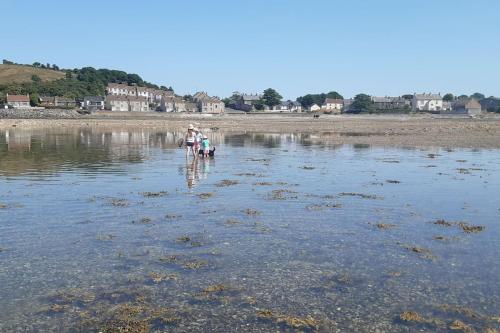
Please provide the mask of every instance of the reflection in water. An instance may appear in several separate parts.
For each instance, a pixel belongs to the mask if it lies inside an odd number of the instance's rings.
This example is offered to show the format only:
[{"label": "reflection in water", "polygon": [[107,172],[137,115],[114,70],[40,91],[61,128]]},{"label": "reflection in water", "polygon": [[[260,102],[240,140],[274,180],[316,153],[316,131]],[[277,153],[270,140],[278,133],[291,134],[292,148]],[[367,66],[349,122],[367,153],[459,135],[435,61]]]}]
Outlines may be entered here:
[{"label": "reflection in water", "polygon": [[[156,131],[109,131],[89,128],[34,131],[15,129],[0,133],[0,332],[113,332],[117,331],[230,332],[311,331],[330,332],[449,332],[450,324],[459,319],[477,333],[498,327],[500,293],[498,260],[500,232],[498,198],[500,191],[500,151],[390,148],[361,145],[334,145],[329,133],[306,134],[208,133],[217,150],[216,158],[188,160],[176,143],[183,133]],[[401,318],[420,318],[422,322],[408,322]]]},{"label": "reflection in water", "polygon": [[[91,171],[104,165],[113,166],[115,171],[119,172],[119,164],[143,162],[149,155],[151,148],[170,149],[177,148],[177,143],[183,136],[183,132],[137,131],[107,131],[86,128],[80,129],[32,130],[16,129],[0,132],[0,173],[7,175],[56,172],[62,168],[79,168]],[[232,133],[212,132],[207,134],[213,146],[224,144],[233,147],[253,147],[276,148],[284,144],[298,144],[305,147],[314,145],[315,149],[322,148],[332,149],[341,147],[331,144],[327,144],[326,140],[331,133],[326,133],[322,135],[306,134],[295,134]]]}]

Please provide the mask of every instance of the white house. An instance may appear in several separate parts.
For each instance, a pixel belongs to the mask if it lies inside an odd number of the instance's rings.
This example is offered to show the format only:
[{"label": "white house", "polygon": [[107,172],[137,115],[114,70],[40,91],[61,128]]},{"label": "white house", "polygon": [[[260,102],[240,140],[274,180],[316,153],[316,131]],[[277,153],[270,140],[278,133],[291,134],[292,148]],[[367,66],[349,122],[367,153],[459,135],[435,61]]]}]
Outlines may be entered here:
[{"label": "white house", "polygon": [[442,98],[440,94],[430,94],[432,93],[427,94],[414,94],[412,102],[412,111],[439,111],[443,110],[443,102]]},{"label": "white house", "polygon": [[338,99],[326,98],[321,108],[324,110],[340,113],[343,107],[343,103],[344,104],[342,99]]},{"label": "white house", "polygon": [[313,112],[321,110],[321,107],[316,104],[312,104],[314,105],[311,105],[308,109],[309,112]]},{"label": "white house", "polygon": [[26,95],[11,95],[7,94],[6,97],[6,104],[14,108],[29,108],[30,106],[30,99],[28,94]]},{"label": "white house", "polygon": [[137,91],[135,86],[129,86],[125,84],[111,83],[109,83],[107,87],[107,94],[110,95],[134,96],[137,96]]}]

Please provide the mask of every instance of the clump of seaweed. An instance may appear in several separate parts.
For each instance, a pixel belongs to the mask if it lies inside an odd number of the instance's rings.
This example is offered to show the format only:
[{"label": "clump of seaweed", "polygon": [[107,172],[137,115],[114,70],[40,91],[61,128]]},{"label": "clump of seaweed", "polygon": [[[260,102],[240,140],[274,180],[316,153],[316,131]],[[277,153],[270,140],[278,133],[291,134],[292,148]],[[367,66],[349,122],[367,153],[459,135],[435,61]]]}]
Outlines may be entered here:
[{"label": "clump of seaweed", "polygon": [[252,216],[256,216],[261,215],[261,212],[257,210],[249,208],[246,208],[244,211],[247,215]]},{"label": "clump of seaweed", "polygon": [[0,209],[6,209],[8,206],[6,204],[0,203]]},{"label": "clump of seaweed", "polygon": [[397,226],[394,224],[382,223],[378,223],[376,224],[375,224],[378,229],[382,229],[383,230],[395,228]]},{"label": "clump of seaweed", "polygon": [[292,194],[298,193],[297,192],[286,189],[277,189],[279,190],[274,190],[271,192],[270,199],[275,200],[280,200],[295,199],[299,198],[295,195]]},{"label": "clump of seaweed", "polygon": [[201,199],[207,199],[211,198],[214,194],[213,192],[205,192],[207,193],[202,193],[198,194],[198,197]]},{"label": "clump of seaweed", "polygon": [[183,264],[182,267],[193,270],[199,269],[205,267],[207,264],[207,262],[202,260],[191,260],[193,261],[188,261]]},{"label": "clump of seaweed", "polygon": [[216,183],[215,186],[220,187],[226,187],[235,185],[239,184],[239,181],[235,180],[231,180],[225,179]]},{"label": "clump of seaweed", "polygon": [[440,326],[444,324],[442,321],[436,318],[426,318],[419,314],[419,313],[412,311],[404,311],[399,315],[399,319],[404,322],[409,323],[428,324],[426,325]]},{"label": "clump of seaweed", "polygon": [[341,196],[352,196],[359,197],[365,199],[380,199],[382,198],[375,195],[372,195],[360,193],[348,192],[343,192],[338,194]]},{"label": "clump of seaweed", "polygon": [[269,310],[257,310],[257,317],[262,319],[274,321],[279,324],[283,324],[294,329],[309,330],[319,330],[319,321],[311,316],[301,317],[294,316],[283,314],[275,313]]},{"label": "clump of seaweed", "polygon": [[236,225],[241,224],[241,222],[235,219],[230,219],[226,220],[225,224],[228,225]]},{"label": "clump of seaweed", "polygon": [[398,180],[386,180],[386,183],[393,184],[399,184],[402,182]]},{"label": "clump of seaweed", "polygon": [[150,218],[148,217],[145,217],[141,218],[141,219],[137,221],[133,221],[132,223],[145,224],[150,224],[154,221]]},{"label": "clump of seaweed", "polygon": [[264,182],[259,182],[253,183],[253,185],[258,186],[271,186],[274,184],[270,182],[268,182],[262,181]]},{"label": "clump of seaweed", "polygon": [[185,235],[183,236],[179,236],[181,237],[176,238],[176,241],[182,243],[186,243],[191,241],[191,238],[189,236]]},{"label": "clump of seaweed", "polygon": [[452,330],[458,330],[463,332],[470,333],[475,332],[473,328],[459,320],[455,320],[449,325],[449,329]]},{"label": "clump of seaweed", "polygon": [[164,281],[172,281],[170,280],[177,281],[179,278],[180,277],[176,274],[169,274],[156,272],[152,272],[147,276],[155,283],[160,283]]},{"label": "clump of seaweed", "polygon": [[423,247],[418,246],[404,245],[403,246],[404,248],[412,252],[419,254],[420,257],[426,259],[431,260],[435,260],[436,258],[433,254],[431,250]]},{"label": "clump of seaweed", "polygon": [[306,209],[310,211],[318,211],[328,209],[332,209],[341,208],[342,206],[341,204],[333,203],[328,203],[324,204],[311,204],[306,206]]},{"label": "clump of seaweed", "polygon": [[166,214],[165,217],[167,219],[177,219],[182,218],[182,215],[180,214]]},{"label": "clump of seaweed", "polygon": [[128,201],[125,199],[112,198],[110,202],[111,204],[112,205],[116,207],[126,207],[130,205]]},{"label": "clump of seaweed", "polygon": [[465,222],[461,222],[457,224],[459,225],[459,227],[466,233],[477,233],[482,231],[486,228],[484,226],[476,225],[471,225]]},{"label": "clump of seaweed", "polygon": [[101,235],[99,235],[95,238],[100,241],[112,241],[115,237],[116,239],[116,235],[111,234],[103,235],[99,234]]},{"label": "clump of seaweed", "polygon": [[160,191],[158,192],[144,192],[140,193],[145,197],[147,198],[162,197],[168,195],[168,192],[166,191]]},{"label": "clump of seaweed", "polygon": [[305,165],[299,168],[306,170],[311,170],[315,169],[315,167],[309,166],[308,166]]},{"label": "clump of seaweed", "polygon": [[486,228],[485,227],[480,225],[472,225],[466,222],[453,222],[445,221],[444,219],[440,219],[436,221],[433,224],[445,226],[449,227],[455,225],[462,229],[465,233],[477,233],[482,231]]},{"label": "clump of seaweed", "polygon": [[448,227],[453,225],[453,223],[451,222],[449,222],[443,219],[439,219],[435,221],[434,224],[439,225],[446,226]]}]

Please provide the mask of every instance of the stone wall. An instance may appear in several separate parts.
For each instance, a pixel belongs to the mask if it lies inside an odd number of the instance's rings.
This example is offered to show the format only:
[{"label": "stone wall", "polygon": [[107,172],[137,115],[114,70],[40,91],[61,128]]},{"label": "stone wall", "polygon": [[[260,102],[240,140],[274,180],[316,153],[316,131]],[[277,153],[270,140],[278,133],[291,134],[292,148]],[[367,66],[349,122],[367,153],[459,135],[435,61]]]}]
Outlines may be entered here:
[{"label": "stone wall", "polygon": [[82,116],[75,110],[51,109],[0,109],[0,118],[21,119],[70,119],[79,118]]}]

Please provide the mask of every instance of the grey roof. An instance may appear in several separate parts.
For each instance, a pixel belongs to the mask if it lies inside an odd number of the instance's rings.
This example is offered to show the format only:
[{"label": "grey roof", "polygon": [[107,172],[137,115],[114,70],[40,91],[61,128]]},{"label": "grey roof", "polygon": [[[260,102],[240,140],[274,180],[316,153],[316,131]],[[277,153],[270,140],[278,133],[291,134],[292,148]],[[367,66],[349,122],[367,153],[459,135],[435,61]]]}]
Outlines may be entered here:
[{"label": "grey roof", "polygon": [[85,96],[84,99],[84,101],[97,102],[102,102],[106,99],[102,96]]},{"label": "grey roof", "polygon": [[334,104],[343,104],[343,100],[341,99],[326,98],[324,103],[327,104],[327,103]]},{"label": "grey roof", "polygon": [[442,98],[440,94],[433,94],[431,93],[427,94],[423,93],[425,94],[414,94],[414,98],[418,100],[423,100],[436,99],[441,100]]},{"label": "grey roof", "polygon": [[372,96],[371,98],[374,103],[390,103],[392,101],[391,98],[387,97],[382,97]]}]

